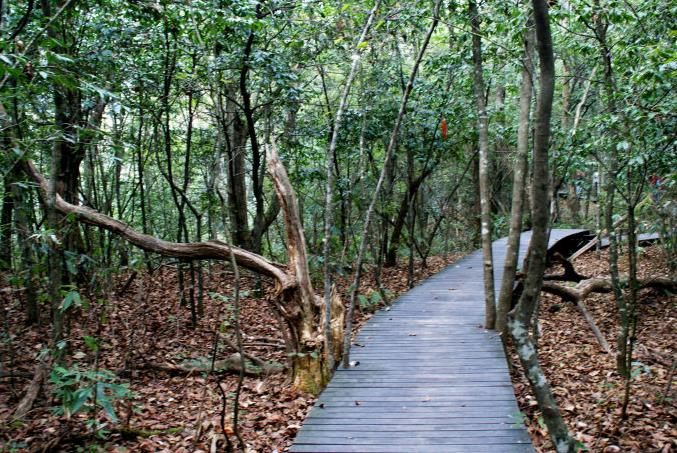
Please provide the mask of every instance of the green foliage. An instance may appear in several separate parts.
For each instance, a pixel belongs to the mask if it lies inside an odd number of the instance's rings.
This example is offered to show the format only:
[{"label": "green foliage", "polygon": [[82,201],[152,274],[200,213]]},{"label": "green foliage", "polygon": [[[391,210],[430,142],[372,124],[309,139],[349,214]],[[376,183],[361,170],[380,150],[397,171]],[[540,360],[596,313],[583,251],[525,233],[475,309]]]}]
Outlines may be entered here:
[{"label": "green foliage", "polygon": [[56,414],[65,416],[69,418],[78,412],[94,413],[98,408],[102,409],[111,421],[115,423],[117,419],[113,405],[117,400],[128,399],[133,396],[126,384],[118,384],[115,374],[107,370],[80,370],[76,364],[68,369],[57,365],[53,367],[49,379],[54,386],[53,395],[60,405],[53,409]]},{"label": "green foliage", "polygon": [[518,427],[525,427],[527,418],[526,414],[520,411],[516,411],[508,416],[514,420],[514,422],[513,426],[517,428]]},{"label": "green foliage", "polygon": [[357,296],[360,306],[364,310],[371,311],[375,309],[383,300],[381,294],[377,291],[373,291],[369,297],[365,296],[367,295],[360,294]]},{"label": "green foliage", "polygon": [[70,286],[72,287],[65,287],[62,291],[64,296],[63,300],[59,306],[59,310],[63,312],[67,311],[70,307],[79,308],[83,306],[83,301],[77,288]]}]

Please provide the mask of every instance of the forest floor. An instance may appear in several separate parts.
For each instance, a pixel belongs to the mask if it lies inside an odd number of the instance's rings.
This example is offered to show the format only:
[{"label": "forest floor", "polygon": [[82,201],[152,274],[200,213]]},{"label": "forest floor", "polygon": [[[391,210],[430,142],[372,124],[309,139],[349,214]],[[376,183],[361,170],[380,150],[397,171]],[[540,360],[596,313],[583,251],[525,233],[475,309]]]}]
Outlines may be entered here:
[{"label": "forest floor", "polygon": [[[210,363],[216,330],[235,344],[233,330],[227,323],[232,316],[233,273],[217,265],[205,271],[205,313],[196,329],[190,327],[190,310],[179,305],[175,267],[163,266],[151,276],[140,272],[123,295],[116,295],[125,285],[128,275],[114,277],[111,294],[106,300],[90,301],[88,310],[79,310],[70,316],[67,336],[71,360],[76,359],[80,370],[110,370],[120,374],[117,383],[128,384],[133,396],[112,402],[119,422],[114,424],[100,408],[95,414],[102,438],[96,438],[91,425],[94,413],[81,411],[70,417],[54,415],[54,382],[47,382],[24,422],[12,421],[11,415],[30,381],[40,352],[47,347],[50,336],[48,321],[40,327],[26,325],[20,301],[1,291],[3,333],[0,337],[0,426],[0,452],[22,451],[205,452],[213,451],[215,441],[221,434],[222,395],[218,387],[220,383],[228,400],[225,424],[231,438],[232,397],[239,379],[233,374],[211,375],[206,372],[175,373],[164,371],[140,369],[145,364],[176,365],[191,359]],[[312,395],[293,390],[289,385],[286,370],[265,375],[245,378],[240,399],[239,427],[249,452],[280,452],[287,449],[315,399]],[[285,363],[287,358],[279,323],[268,308],[265,299],[272,296],[273,285],[263,281],[263,297],[253,297],[256,278],[245,273],[241,279],[242,302],[241,321],[246,352],[264,360]],[[407,262],[403,259],[398,267],[382,269],[381,285],[394,297],[407,290]],[[457,253],[429,258],[427,268],[415,265],[415,282],[428,277],[463,255]],[[378,289],[371,272],[363,279],[362,292],[371,302],[371,294]],[[234,352],[221,341],[217,359],[222,359]],[[357,314],[356,329],[372,315],[366,310]],[[340,276],[337,280],[340,293],[347,294],[348,282]],[[97,338],[98,350],[87,345],[86,337]]]},{"label": "forest floor", "polygon": [[[78,413],[69,419],[52,414],[54,385],[49,382],[24,422],[8,422],[33,373],[38,353],[47,346],[49,327],[26,327],[22,307],[5,292],[0,294],[3,299],[3,332],[0,350],[0,418],[0,452],[19,451],[208,452],[220,433],[222,398],[217,386],[220,381],[229,399],[225,425],[230,427],[232,397],[237,381],[237,376],[140,370],[122,375],[117,382],[129,384],[134,398],[113,403],[119,422],[113,425],[100,409],[96,413],[106,439],[95,439],[86,421],[93,419],[92,413]],[[673,386],[672,397],[664,397],[666,380],[677,347],[676,296],[667,296],[653,289],[640,292],[640,313],[629,419],[621,423],[619,417],[624,385],[615,372],[614,354],[603,354],[577,309],[553,296],[542,295],[540,351],[541,360],[568,425],[590,452],[677,452],[677,421]],[[205,314],[196,330],[190,327],[190,311],[178,303],[175,267],[163,267],[152,276],[140,273],[123,296],[111,296],[108,301],[96,303],[71,317],[69,339],[71,355],[80,365],[80,370],[97,368],[117,371],[144,363],[176,364],[189,359],[207,360],[211,354],[215,329],[233,341],[232,328],[222,327],[232,313],[230,308],[233,280],[232,272],[215,265],[206,275]],[[288,447],[315,398],[290,388],[285,370],[263,376],[246,378],[240,400],[240,429],[250,452],[282,452]],[[243,274],[242,324],[247,352],[262,359],[285,363],[286,355],[279,326],[264,300],[272,293],[272,285],[263,282],[264,298],[252,297],[255,278]],[[516,366],[513,379],[524,420],[539,452],[553,451],[529,387]],[[612,348],[617,328],[616,310],[610,294],[592,294],[585,302]],[[640,276],[665,274],[665,261],[658,247],[645,247],[640,258]],[[383,269],[382,285],[395,296],[406,291],[406,261],[397,267]],[[600,260],[590,251],[574,263],[579,273],[590,276],[608,276],[605,252]],[[437,272],[461,254],[430,258],[427,270],[416,266],[416,282]],[[372,274],[368,274],[361,292],[368,297],[377,289]],[[87,347],[84,337],[98,337],[98,353]],[[126,283],[126,274],[114,279],[117,292]],[[371,316],[367,311],[358,314],[357,328]],[[234,352],[221,343],[219,359]],[[340,293],[347,294],[347,281],[339,279]],[[10,378],[5,373],[25,374]]]},{"label": "forest floor", "polygon": [[[612,294],[591,294],[585,301],[598,326],[612,348],[612,354],[602,352],[583,317],[572,304],[562,302],[559,297],[546,294],[541,295],[539,354],[541,362],[570,430],[591,452],[600,453],[615,452],[662,453],[677,452],[677,409],[675,398],[677,391],[673,382],[671,395],[665,396],[667,380],[677,349],[677,296],[653,289],[640,290],[638,310],[639,317],[627,421],[620,420],[625,383],[616,373],[615,340],[618,329],[617,312]],[[513,373],[513,381],[522,413],[537,450],[544,453],[554,451],[538,410],[536,401],[520,368],[516,366]],[[659,246],[644,248],[639,258],[639,277],[667,275],[666,259]],[[573,263],[580,274],[588,276],[609,276],[607,252],[603,252],[600,260],[592,250]],[[619,262],[621,274],[627,273],[627,262]],[[513,353],[513,363],[518,364],[517,356]],[[553,269],[548,272],[559,273],[561,269]]]}]

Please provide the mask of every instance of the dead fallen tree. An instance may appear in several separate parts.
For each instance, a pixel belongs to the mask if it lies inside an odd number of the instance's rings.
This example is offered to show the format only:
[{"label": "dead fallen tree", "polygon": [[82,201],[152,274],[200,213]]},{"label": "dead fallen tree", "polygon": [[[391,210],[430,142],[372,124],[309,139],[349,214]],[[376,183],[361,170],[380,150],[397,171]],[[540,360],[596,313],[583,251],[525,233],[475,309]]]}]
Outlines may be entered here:
[{"label": "dead fallen tree", "polygon": [[[584,317],[601,347],[606,353],[610,353],[610,347],[597,326],[584,301],[591,293],[608,293],[612,292],[612,282],[610,277],[596,277],[581,280],[574,286],[569,286],[549,280],[543,282],[542,291],[558,296],[564,301],[574,304]],[[637,279],[638,289],[653,288],[672,290],[677,290],[677,281],[666,277],[661,276],[642,279]],[[628,276],[621,279],[622,286],[628,287]],[[572,269],[574,267],[569,263]]]},{"label": "dead fallen tree", "polygon": [[[191,374],[205,372],[220,374],[239,374],[241,370],[241,360],[238,353],[234,353],[221,360],[214,361],[212,369],[212,360],[204,359],[200,359],[186,360],[179,363],[163,362],[165,363],[149,361],[136,363],[134,367],[137,370],[165,372],[171,374]],[[245,362],[244,374],[250,376],[258,376],[270,373],[274,373],[284,369],[283,365],[265,362],[257,359],[255,364],[248,356]],[[123,370],[118,374],[126,374],[130,370]]]},{"label": "dead fallen tree", "polygon": [[[573,302],[584,299],[592,293],[608,293],[612,291],[612,285],[611,278],[603,277],[597,277],[580,281],[576,286],[568,286],[552,282],[552,281],[544,283],[543,287],[543,291],[559,296],[564,300],[568,302]],[[638,289],[654,288],[658,289],[677,290],[677,281],[667,277],[658,276],[660,277],[654,277],[638,279]],[[628,276],[621,278],[621,284],[624,288],[628,286]]]},{"label": "dead fallen tree", "polygon": [[12,416],[15,419],[23,419],[32,408],[35,401],[40,393],[43,384],[49,372],[50,366],[49,362],[45,360],[42,360],[37,363],[31,382],[29,383],[25,394],[18,404]]},{"label": "dead fallen tree", "polygon": [[[163,240],[137,231],[127,224],[88,207],[67,202],[59,194],[55,194],[54,206],[57,211],[78,221],[110,231],[130,243],[146,251],[184,260],[213,260],[230,261],[232,254],[237,265],[274,280],[276,288],[276,297],[270,302],[275,312],[286,324],[291,352],[292,383],[296,388],[318,394],[333,373],[329,366],[329,354],[340,355],[340,350],[329,351],[325,346],[324,311],[329,309],[332,316],[337,316],[330,325],[335,336],[335,344],[342,344],[342,329],[333,326],[343,324],[341,300],[336,296],[332,298],[330,307],[326,307],[323,300],[315,296],[308,267],[306,248],[297,200],[285,169],[278,155],[274,141],[268,148],[268,172],[284,216],[288,262],[284,265],[276,264],[262,256],[217,240],[189,243],[180,243]],[[19,162],[23,171],[37,185],[38,193],[43,203],[47,201],[50,184],[29,158]]]}]

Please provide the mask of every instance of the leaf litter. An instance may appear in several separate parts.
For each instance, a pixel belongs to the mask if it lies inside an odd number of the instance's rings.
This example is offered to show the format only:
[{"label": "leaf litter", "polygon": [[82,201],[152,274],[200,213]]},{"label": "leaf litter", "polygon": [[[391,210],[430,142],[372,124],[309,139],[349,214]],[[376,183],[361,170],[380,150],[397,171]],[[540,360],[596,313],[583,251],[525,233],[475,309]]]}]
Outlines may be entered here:
[{"label": "leaf litter", "polygon": [[[540,300],[539,319],[540,325],[539,352],[540,360],[562,413],[572,435],[591,452],[677,453],[677,415],[675,382],[669,395],[664,395],[670,370],[677,348],[677,296],[653,289],[639,291],[638,302],[639,321],[633,363],[633,375],[627,420],[619,420],[624,391],[624,380],[616,373],[615,340],[618,329],[617,312],[612,294],[591,294],[585,301],[598,326],[613,349],[610,355],[602,352],[580,313],[572,304],[562,302],[558,297],[542,293]],[[517,356],[513,352],[512,361],[515,366],[512,377],[521,412],[525,415],[524,420],[538,453],[550,453],[555,451],[543,422],[537,403],[523,374]],[[643,248],[639,258],[639,277],[667,275],[665,255],[658,246]],[[580,257],[574,264],[579,273],[593,277],[609,277],[607,251],[598,259],[595,252],[591,251]],[[627,262],[620,259],[619,264],[621,274],[627,273]],[[547,273],[560,273],[562,269],[552,268]]]},{"label": "leaf litter", "polygon": [[[237,386],[237,376],[230,374],[214,375],[198,370],[180,374],[141,368],[140,364],[155,363],[175,365],[183,363],[210,363],[215,330],[232,340],[230,299],[233,289],[233,273],[219,264],[205,263],[204,315],[195,330],[190,326],[190,308],[180,305],[175,267],[162,266],[152,276],[140,271],[122,297],[111,291],[108,299],[71,312],[68,335],[69,365],[76,364],[82,369],[100,368],[118,373],[118,383],[127,384],[134,395],[132,400],[116,400],[112,404],[120,423],[114,425],[100,409],[95,414],[103,430],[104,438],[96,438],[87,424],[93,417],[92,413],[78,413],[68,420],[53,413],[52,383],[46,382],[31,411],[23,422],[12,421],[12,413],[30,380],[40,352],[47,346],[50,335],[49,323],[44,318],[41,326],[26,326],[21,300],[10,291],[0,293],[3,305],[2,319],[5,336],[0,346],[2,356],[0,382],[0,451],[77,451],[84,446],[98,446],[100,451],[122,452],[209,452],[223,435],[220,420],[222,399],[216,383],[220,381],[228,398],[224,431],[232,434],[232,396]],[[286,370],[255,377],[246,377],[240,398],[239,427],[249,452],[286,451],[315,400],[315,396],[291,389]],[[257,276],[244,273],[241,282],[242,299],[241,318],[246,352],[263,360],[285,364],[287,359],[280,324],[268,308],[266,300],[274,295],[272,282],[262,281],[262,296],[256,297]],[[403,260],[398,266],[382,269],[381,285],[393,299],[407,290],[407,263]],[[417,263],[414,279],[417,283],[462,257],[461,252],[430,258],[425,269]],[[361,291],[368,299],[379,290],[372,271],[365,274]],[[381,307],[381,303],[356,312],[355,331]],[[345,275],[336,277],[337,285],[346,304],[350,280]],[[117,289],[126,285],[130,271],[116,277],[112,286]],[[234,352],[221,341],[216,360],[223,359]],[[97,353],[89,346],[96,337]],[[48,308],[43,305],[42,317],[47,318]],[[84,299],[97,300],[84,292]]]}]

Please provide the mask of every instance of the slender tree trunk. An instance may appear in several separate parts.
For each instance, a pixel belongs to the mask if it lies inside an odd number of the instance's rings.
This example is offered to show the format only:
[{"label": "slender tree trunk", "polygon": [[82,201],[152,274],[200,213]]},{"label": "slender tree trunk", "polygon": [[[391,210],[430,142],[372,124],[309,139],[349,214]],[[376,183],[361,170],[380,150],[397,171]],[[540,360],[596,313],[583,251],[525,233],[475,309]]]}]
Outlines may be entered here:
[{"label": "slender tree trunk", "polygon": [[336,363],[333,354],[333,341],[331,329],[331,318],[332,278],[332,233],[333,227],[334,167],[339,132],[351,87],[359,66],[363,45],[380,4],[380,0],[377,0],[369,15],[353,52],[352,63],[349,74],[345,82],[341,100],[334,120],[330,142],[326,155],[326,177],[324,235],[323,241],[324,273],[324,302],[325,310],[324,327],[326,334],[326,347],[329,352],[329,365],[332,372]]},{"label": "slender tree trunk", "polygon": [[228,197],[229,210],[233,226],[232,231],[232,240],[236,245],[246,247],[250,242],[250,233],[248,223],[246,176],[246,130],[243,122],[232,99],[236,94],[235,87],[227,86],[227,97],[225,115],[221,120],[222,123],[220,127],[224,134],[224,142],[227,153]]},{"label": "slender tree trunk", "polygon": [[[28,200],[24,200],[23,189],[17,182],[21,176],[19,172],[20,162],[9,169],[4,180],[5,192],[4,196],[6,200],[11,200],[11,206],[14,211],[12,216],[3,214],[3,222],[10,222],[13,217],[18,246],[21,252],[21,258],[18,271],[23,275],[22,284],[25,289],[27,324],[36,324],[40,322],[39,306],[33,268],[35,261],[30,238],[32,231],[31,219],[28,211],[32,209],[32,203]],[[11,118],[8,114],[2,102],[0,102],[0,128],[4,131],[0,136],[0,145],[5,156],[12,155],[11,149],[16,149],[16,138],[21,136],[21,130],[18,126],[18,109],[15,103]],[[3,234],[7,236],[10,257],[5,264],[11,264],[11,235],[12,225],[3,225],[4,229]]]},{"label": "slender tree trunk", "polygon": [[496,321],[496,304],[494,286],[491,210],[491,186],[489,172],[489,154],[488,121],[485,98],[485,86],[483,76],[479,12],[475,0],[470,0],[469,5],[469,11],[472,33],[472,41],[474,69],[474,89],[478,119],[479,151],[479,178],[481,225],[481,238],[483,254],[484,285],[485,299],[485,328],[494,329]]},{"label": "slender tree trunk", "polygon": [[57,182],[59,179],[59,164],[61,160],[61,148],[58,142],[52,146],[51,161],[50,180],[46,202],[48,227],[53,231],[53,238],[50,243],[49,248],[49,276],[50,282],[49,295],[51,299],[52,335],[53,344],[57,344],[63,337],[63,316],[60,306],[62,298],[61,293],[61,289],[63,274],[63,251],[61,247],[60,220],[63,218],[56,207],[57,190]]},{"label": "slender tree trunk", "polygon": [[[84,156],[83,149],[78,140],[78,129],[81,125],[82,114],[80,103],[80,90],[72,87],[66,87],[59,83],[53,83],[54,120],[59,133],[52,146],[49,196],[47,198],[47,221],[49,228],[53,230],[55,240],[50,243],[49,263],[50,295],[52,306],[52,339],[56,346],[63,337],[64,323],[64,315],[60,307],[62,299],[61,290],[63,283],[69,283],[70,277],[64,270],[64,250],[72,251],[77,248],[79,230],[77,225],[70,225],[68,219],[62,216],[55,207],[55,199],[58,192],[70,203],[78,203],[79,167]],[[55,51],[67,55],[72,55],[72,50],[69,46],[73,38],[67,29],[68,25],[65,21],[51,22],[47,30],[47,35],[57,43]],[[41,6],[44,17],[52,17],[51,1],[42,0]]]},{"label": "slender tree trunk", "polygon": [[397,254],[401,239],[402,233],[407,222],[407,217],[411,204],[411,199],[415,197],[424,181],[428,176],[432,174],[432,169],[424,169],[418,177],[414,178],[413,175],[407,179],[407,189],[400,203],[400,207],[393,223],[393,230],[390,239],[390,243],[386,253],[385,266],[389,267],[397,265]]},{"label": "slender tree trunk", "polygon": [[[121,179],[125,148],[122,142],[122,124],[117,114],[113,114],[113,135],[112,133],[115,160],[114,169],[113,191],[115,195],[117,216],[120,218],[124,218],[124,205],[122,197],[122,183]],[[127,266],[129,258],[128,255],[127,244],[124,242],[118,245],[118,250],[120,258],[119,266]]]},{"label": "slender tree trunk", "polygon": [[417,197],[413,196],[409,199],[408,230],[408,250],[409,254],[408,258],[407,279],[407,286],[410,290],[414,285],[414,253],[415,243],[416,209],[415,201]]},{"label": "slender tree trunk", "polygon": [[14,203],[11,178],[7,175],[4,179],[3,185],[4,189],[2,204],[2,212],[0,218],[0,269],[11,269],[12,265],[12,243],[11,239],[12,235],[12,220],[14,208]]},{"label": "slender tree trunk", "polygon": [[439,21],[439,11],[441,0],[437,0],[433,8],[433,20],[422,43],[415,62],[411,70],[410,76],[403,94],[399,110],[390,138],[381,172],[365,217],[355,268],[355,274],[352,285],[344,335],[343,359],[342,363],[345,368],[349,367],[350,361],[350,350],[353,320],[357,297],[360,286],[362,274],[362,268],[368,237],[371,218],[382,187],[396,146],[398,133],[416,77],[421,62],[434,31]]},{"label": "slender tree trunk", "polygon": [[506,254],[498,304],[496,330],[501,333],[505,342],[507,338],[507,315],[511,308],[515,276],[517,268],[522,224],[522,213],[524,202],[525,181],[528,164],[530,117],[533,86],[533,45],[535,39],[532,19],[527,21],[527,27],[524,34],[524,48],[523,65],[520,95],[520,105],[517,143],[517,151],[514,172],[510,227]]},{"label": "slender tree trunk", "polygon": [[635,210],[642,192],[640,183],[640,188],[637,193],[633,193],[633,183],[634,173],[629,166],[627,173],[628,204],[627,208],[628,228],[627,238],[628,240],[628,285],[629,287],[627,301],[628,311],[628,320],[627,325],[621,327],[622,340],[626,344],[625,357],[625,365],[630,373],[625,378],[624,395],[621,410],[621,419],[624,420],[628,418],[628,407],[630,398],[632,377],[632,359],[636,337],[636,331],[638,323],[637,302],[637,297],[639,286],[637,275],[637,242]]},{"label": "slender tree trunk", "polygon": [[21,250],[21,268],[23,275],[23,285],[25,288],[27,321],[30,324],[39,324],[40,320],[40,313],[33,268],[35,261],[34,254],[31,245],[32,228],[28,212],[32,208],[24,196],[24,189],[15,184],[12,187],[15,211],[15,229],[17,236],[17,241]]},{"label": "slender tree trunk", "polygon": [[[139,80],[138,92],[139,90],[138,109],[138,127],[135,146],[136,148],[136,164],[138,176],[139,192],[139,204],[141,219],[141,225],[143,234],[148,234],[148,225],[146,205],[146,189],[144,171],[145,164],[144,163],[143,142],[145,123],[145,117],[143,93],[144,89],[143,82]],[[144,250],[145,259],[147,268],[150,274],[152,271],[152,267],[148,253]]]},{"label": "slender tree trunk", "polygon": [[[621,287],[618,263],[619,252],[616,231],[616,226],[613,221],[613,217],[617,175],[618,171],[618,154],[617,143],[612,143],[610,147],[607,162],[605,210],[604,218],[609,238],[609,253],[608,257],[613,291],[619,316],[620,329],[617,338],[617,368],[620,375],[627,379],[630,375],[630,365],[627,361],[627,342],[630,317],[629,316],[628,305]],[[615,92],[611,54],[606,38],[608,24],[604,19],[604,15],[598,1],[595,1],[596,13],[595,32],[599,46],[600,56],[604,70],[604,88],[607,99],[607,107],[611,115],[618,114],[615,98]],[[612,125],[613,138],[618,138],[617,125]]]},{"label": "slender tree trunk", "polygon": [[514,341],[521,362],[539,405],[549,432],[558,453],[575,453],[575,444],[562,417],[539,361],[536,346],[529,334],[529,327],[537,304],[546,265],[546,256],[548,240],[549,200],[549,187],[548,152],[550,136],[550,121],[554,88],[555,70],[547,2],[543,0],[533,0],[533,14],[536,31],[540,64],[540,79],[533,153],[533,171],[534,175],[532,191],[533,211],[533,231],[529,250],[527,275],[525,281],[524,289],[517,306],[509,315],[508,327]]},{"label": "slender tree trunk", "polygon": [[[256,132],[254,110],[251,101],[251,94],[247,85],[248,75],[251,68],[250,60],[256,35],[253,28],[249,31],[243,54],[242,63],[239,78],[239,88],[242,101],[242,108],[245,119],[247,133],[249,137],[252,156],[251,164],[252,172],[252,190],[255,201],[255,210],[254,223],[249,240],[248,248],[255,253],[261,253],[262,238],[269,223],[266,226],[266,214],[264,208],[264,200],[263,181],[265,165],[265,156],[261,151]],[[261,3],[256,6],[256,18],[261,18]]]}]

